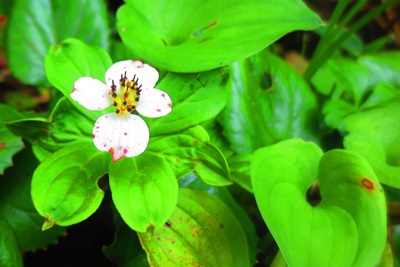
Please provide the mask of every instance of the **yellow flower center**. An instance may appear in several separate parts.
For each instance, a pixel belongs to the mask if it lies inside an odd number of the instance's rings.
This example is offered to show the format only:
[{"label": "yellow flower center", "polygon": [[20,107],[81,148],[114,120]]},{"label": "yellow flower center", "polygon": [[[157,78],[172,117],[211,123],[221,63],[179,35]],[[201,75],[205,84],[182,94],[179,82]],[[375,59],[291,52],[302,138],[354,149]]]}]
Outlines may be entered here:
[{"label": "yellow flower center", "polygon": [[125,74],[121,74],[121,79],[119,80],[120,88],[120,95],[118,95],[116,91],[116,87],[114,84],[114,80],[112,80],[111,94],[114,99],[114,103],[113,104],[116,108],[115,112],[118,114],[125,114],[130,113],[135,110],[140,97],[141,87],[138,83],[138,79],[135,74],[133,78],[134,79],[130,80],[126,77],[126,71]]}]

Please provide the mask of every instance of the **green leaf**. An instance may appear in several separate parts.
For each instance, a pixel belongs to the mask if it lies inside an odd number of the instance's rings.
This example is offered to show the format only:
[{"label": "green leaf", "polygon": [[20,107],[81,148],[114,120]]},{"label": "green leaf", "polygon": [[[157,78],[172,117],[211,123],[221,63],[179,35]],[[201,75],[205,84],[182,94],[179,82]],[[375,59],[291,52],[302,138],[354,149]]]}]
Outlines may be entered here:
[{"label": "green leaf", "polygon": [[43,232],[41,228],[43,221],[43,217],[38,214],[32,202],[31,193],[31,180],[34,169],[39,165],[29,146],[15,156],[15,167],[5,170],[5,176],[0,179],[0,220],[6,221],[13,231],[19,246],[20,251],[29,251],[39,249],[44,249],[47,245],[56,243],[58,237],[66,233],[65,229],[60,227],[55,227],[50,231]]},{"label": "green leaf", "polygon": [[173,135],[161,136],[151,138],[148,147],[148,151],[163,158],[169,163],[178,179],[193,171],[202,179],[209,184],[221,186],[231,184],[228,166],[223,154],[214,146],[209,143],[209,137],[206,131],[200,126],[196,126],[184,131]]},{"label": "green leaf", "polygon": [[256,257],[259,251],[258,244],[258,238],[255,230],[255,226],[248,215],[241,206],[240,207],[232,196],[227,187],[218,187],[210,185],[197,178],[195,174],[192,173],[179,180],[180,187],[196,189],[206,192],[217,197],[225,203],[229,208],[233,214],[240,224],[245,234],[248,246],[249,252],[250,267],[256,265]]},{"label": "green leaf", "polygon": [[35,171],[32,182],[32,197],[35,207],[38,211],[46,219],[42,229],[45,230],[55,225],[67,226],[81,222],[95,212],[101,203],[104,193],[98,186],[98,181],[107,171],[108,163],[111,161],[110,154],[99,151],[95,148],[92,142],[84,142],[66,147],[56,152],[44,160]]},{"label": "green leaf", "polygon": [[23,267],[22,255],[19,249],[16,238],[11,227],[5,221],[0,219],[0,265],[4,267]]},{"label": "green leaf", "polygon": [[229,84],[229,76],[225,68],[197,74],[185,74],[169,73],[157,84],[157,88],[168,93],[172,100],[172,112],[166,116],[160,118],[150,119],[146,119],[150,129],[151,136],[162,135],[178,132],[215,117],[223,108],[225,104],[228,95],[227,88]]},{"label": "green leaf", "polygon": [[251,193],[253,193],[250,176],[250,169],[251,155],[249,154],[234,154],[227,158],[230,169],[232,179],[234,183],[239,185],[240,186],[244,189]]},{"label": "green leaf", "polygon": [[14,121],[6,124],[6,125],[15,135],[23,137],[33,144],[35,153],[39,160],[43,161],[46,157],[62,148],[81,142],[91,142],[92,138],[92,129],[94,125],[94,122],[76,109],[69,100],[64,97],[59,101],[48,119],[38,118],[33,118]]},{"label": "green leaf", "polygon": [[191,189],[180,189],[178,203],[176,208],[166,224],[162,227],[154,231],[153,236],[142,234],[138,234],[142,244],[148,255],[149,261],[151,266],[184,266],[188,265],[197,266],[220,266],[239,267],[251,266],[249,263],[248,246],[244,232],[240,224],[228,207],[219,199],[205,192]]},{"label": "green leaf", "polygon": [[[100,46],[108,50],[109,34],[106,9],[104,1],[98,0],[73,0],[69,1],[59,0],[16,0],[9,20],[6,41],[6,53],[8,56],[8,63],[14,75],[24,83],[34,85],[48,85],[43,63],[50,46],[55,45],[67,38],[74,37],[79,39],[91,45]],[[65,76],[69,72],[60,72]]]},{"label": "green leaf", "polygon": [[[344,150],[332,150],[324,154],[319,147],[312,143],[308,143],[298,139],[291,139],[256,151],[253,156],[251,166],[251,173],[254,192],[257,203],[263,218],[277,243],[285,259],[289,266],[373,266],[379,259],[384,249],[386,242],[386,206],[384,193],[374,172],[366,160],[354,153]],[[307,190],[318,179],[322,200],[318,205],[314,206],[307,202],[306,197]]]},{"label": "green leaf", "polygon": [[299,137],[309,140],[317,140],[317,135],[315,130],[317,109],[316,97],[301,76],[285,62],[276,56],[265,50],[260,53],[248,59],[233,64],[231,72],[232,82],[232,91],[228,102],[219,119],[224,129],[224,133],[235,151],[239,153],[250,154],[259,148],[292,137]]},{"label": "green leaf", "polygon": [[[127,226],[119,214],[115,211],[115,218],[117,229],[115,236],[114,241],[112,245],[103,247],[103,251],[106,257],[112,261],[120,266],[126,267],[130,266],[134,267],[149,266],[148,261],[147,263],[146,255],[141,246],[137,233]],[[143,264],[143,258],[145,259]]]},{"label": "green leaf", "polygon": [[[81,41],[72,38],[64,41],[60,44],[52,47],[51,48],[45,59],[46,74],[51,84],[59,90],[68,98],[70,97],[75,81],[82,77],[87,76],[95,78],[105,82],[105,74],[107,70],[112,64],[110,56],[101,47],[92,47],[87,45]],[[89,111],[74,101],[73,102],[74,106],[84,114],[95,120],[107,111],[104,110],[100,111]]]},{"label": "green leaf", "polygon": [[152,65],[165,70],[177,72],[195,72],[204,71],[220,67],[245,58],[258,52],[287,33],[297,30],[310,30],[322,24],[320,19],[299,0],[281,0],[278,5],[274,0],[259,1],[255,0],[249,0],[191,1],[184,4],[178,0],[138,1],[130,0],[117,11],[117,29],[125,45],[142,59]]},{"label": "green leaf", "polygon": [[361,155],[370,163],[381,183],[400,189],[400,152],[399,148],[400,144],[400,104],[387,107],[374,109],[349,116],[344,122],[346,129],[349,133],[344,139],[344,147]]},{"label": "green leaf", "polygon": [[134,158],[125,158],[109,165],[109,173],[110,187],[112,194],[112,198],[117,209],[126,224],[134,230],[140,232],[151,232],[164,224],[171,214],[175,207],[178,195],[178,185],[174,173],[165,160],[159,157],[146,153]]},{"label": "green leaf", "polygon": [[0,103],[0,113],[2,114],[0,118],[0,174],[3,174],[5,168],[12,166],[12,158],[16,153],[22,149],[24,145],[21,138],[17,136],[10,132],[4,124],[4,122],[10,121],[23,118],[21,114],[16,111],[8,106]]}]

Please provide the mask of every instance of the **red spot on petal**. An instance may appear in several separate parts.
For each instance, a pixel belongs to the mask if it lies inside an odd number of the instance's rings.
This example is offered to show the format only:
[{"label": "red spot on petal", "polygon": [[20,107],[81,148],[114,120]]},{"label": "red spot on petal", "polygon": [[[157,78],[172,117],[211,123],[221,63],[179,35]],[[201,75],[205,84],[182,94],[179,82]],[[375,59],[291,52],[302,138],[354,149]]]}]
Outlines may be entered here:
[{"label": "red spot on petal", "polygon": [[163,97],[165,97],[165,94],[163,93],[160,95]]},{"label": "red spot on petal", "polygon": [[172,107],[172,103],[169,103],[168,105],[171,109]]},{"label": "red spot on petal", "polygon": [[129,151],[125,148],[123,151],[124,153],[125,154]]},{"label": "red spot on petal", "polygon": [[0,143],[0,148],[2,148],[6,147],[6,143],[5,142],[1,142],[3,143]]},{"label": "red spot on petal", "polygon": [[368,178],[364,178],[361,180],[361,184],[366,188],[369,190],[374,190],[374,185],[371,180],[367,179]]},{"label": "red spot on petal", "polygon": [[124,132],[124,135],[127,136],[127,132]]},{"label": "red spot on petal", "polygon": [[157,112],[161,112],[161,109],[156,109]]},{"label": "red spot on petal", "polygon": [[108,115],[106,115],[105,118],[108,118]]},{"label": "red spot on petal", "polygon": [[107,145],[108,144],[104,144],[103,147],[106,147]]},{"label": "red spot on petal", "polygon": [[6,23],[7,19],[8,18],[4,15],[0,15],[0,24],[2,24]]},{"label": "red spot on petal", "polygon": [[94,139],[95,138],[95,134],[92,134],[92,138]]}]

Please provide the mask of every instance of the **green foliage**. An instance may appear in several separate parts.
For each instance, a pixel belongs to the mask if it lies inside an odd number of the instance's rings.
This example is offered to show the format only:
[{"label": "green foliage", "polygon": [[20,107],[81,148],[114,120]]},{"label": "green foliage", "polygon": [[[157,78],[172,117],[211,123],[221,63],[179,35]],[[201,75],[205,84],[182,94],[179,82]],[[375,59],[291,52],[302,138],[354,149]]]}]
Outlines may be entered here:
[{"label": "green foliage", "polygon": [[22,257],[17,242],[16,237],[15,237],[11,227],[4,220],[0,220],[0,262],[1,266],[8,267],[23,267]]},{"label": "green foliage", "polygon": [[135,158],[124,159],[110,165],[109,172],[110,186],[114,203],[118,211],[124,220],[133,230],[149,234],[164,224],[171,214],[176,205],[178,194],[177,182],[174,174],[167,162],[162,158],[146,153]]},{"label": "green foliage", "polygon": [[35,207],[38,211],[45,219],[42,229],[45,230],[55,225],[65,226],[77,223],[86,219],[97,210],[103,198],[104,193],[97,185],[98,181],[107,171],[108,163],[110,160],[110,155],[101,152],[96,149],[91,142],[83,142],[63,148],[45,159],[34,172],[32,183],[32,197]]},{"label": "green foliage", "polygon": [[201,191],[190,189],[180,189],[177,206],[168,221],[164,226],[154,231],[153,235],[140,233],[139,237],[149,257],[149,262],[151,266],[166,266],[170,265],[177,266],[190,262],[198,266],[250,266],[249,262],[248,247],[245,235],[238,221],[228,207],[216,197]]},{"label": "green foliage", "polygon": [[[15,166],[5,171],[5,175],[0,180],[0,226],[2,229],[0,232],[2,242],[7,242],[5,246],[9,250],[7,258],[11,257],[16,258],[14,266],[18,266],[19,257],[14,250],[14,238],[16,243],[20,253],[26,251],[46,248],[48,244],[55,244],[58,236],[65,234],[65,229],[60,227],[56,227],[51,231],[42,232],[41,228],[43,221],[43,217],[38,214],[32,202],[31,195],[31,182],[32,174],[38,164],[28,146],[15,157]],[[2,261],[4,256],[2,248],[0,254]]]},{"label": "green foliage", "polygon": [[44,68],[44,60],[48,51],[50,46],[58,44],[65,39],[71,37],[77,38],[89,44],[103,47],[104,49],[108,49],[109,44],[108,37],[108,31],[104,0],[73,0],[69,1],[57,0],[15,0],[10,17],[7,34],[6,42],[6,46],[9,64],[12,71],[19,79],[25,83],[35,85],[48,85]]},{"label": "green foliage", "polygon": [[346,149],[356,152],[366,158],[373,168],[381,183],[400,189],[400,150],[398,149],[400,145],[400,117],[397,115],[400,114],[400,107],[398,104],[392,106],[374,109],[356,114],[350,116],[346,118],[345,123],[346,129],[349,133],[344,140],[344,145]]},{"label": "green foliage", "polygon": [[[384,193],[374,172],[366,160],[354,153],[343,150],[333,150],[324,154],[319,147],[312,143],[307,143],[298,139],[292,139],[258,150],[252,157],[251,174],[255,197],[266,224],[276,240],[287,263],[294,266],[365,266],[376,263],[382,254],[386,241],[386,206]],[[321,191],[321,202],[314,206],[307,202],[305,196],[309,187],[317,180]],[[301,226],[296,224],[302,222]]]},{"label": "green foliage", "polygon": [[12,166],[12,157],[19,151],[24,147],[23,143],[20,137],[13,135],[3,122],[11,121],[17,119],[23,118],[23,116],[16,111],[12,109],[6,105],[0,103],[0,112],[2,115],[0,118],[0,159],[1,157],[0,164],[0,173],[3,174],[5,168]]},{"label": "green foliage", "polygon": [[277,5],[275,1],[269,0],[264,1],[250,0],[190,1],[183,5],[178,0],[136,1],[126,1],[126,3],[117,11],[117,29],[125,45],[137,55],[152,65],[165,70],[177,72],[193,72],[204,71],[220,67],[245,58],[258,52],[285,34],[295,30],[309,30],[321,25],[321,20],[299,0],[281,0]]}]

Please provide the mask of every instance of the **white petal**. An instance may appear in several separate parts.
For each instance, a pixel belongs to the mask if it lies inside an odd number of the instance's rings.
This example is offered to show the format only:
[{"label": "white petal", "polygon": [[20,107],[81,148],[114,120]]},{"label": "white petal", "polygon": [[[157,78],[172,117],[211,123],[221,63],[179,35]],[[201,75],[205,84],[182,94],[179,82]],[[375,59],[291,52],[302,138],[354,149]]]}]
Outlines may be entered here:
[{"label": "white petal", "polygon": [[114,83],[117,87],[117,92],[119,92],[119,82],[121,75],[125,75],[126,71],[126,77],[131,81],[134,77],[138,78],[138,84],[143,86],[140,88],[153,88],[158,80],[159,76],[158,71],[154,68],[147,64],[145,64],[141,61],[135,60],[127,60],[125,61],[121,61],[114,64],[106,71],[105,77],[107,85],[111,88],[112,82],[114,79]]},{"label": "white petal", "polygon": [[81,105],[90,110],[101,110],[106,108],[111,105],[112,101],[112,96],[108,93],[111,93],[106,84],[94,78],[90,77],[81,77],[74,83],[74,87],[70,95],[72,99],[76,101]]},{"label": "white petal", "polygon": [[172,102],[168,94],[158,89],[153,88],[151,89],[142,89],[137,107],[137,111],[142,115],[150,118],[154,118],[164,116],[171,112],[172,108]]},{"label": "white petal", "polygon": [[97,120],[93,129],[93,142],[98,150],[112,153],[112,157],[114,162],[124,157],[133,157],[139,155],[146,149],[149,139],[149,130],[147,124],[138,116],[129,114],[119,115],[115,113],[109,113],[102,116]]}]

